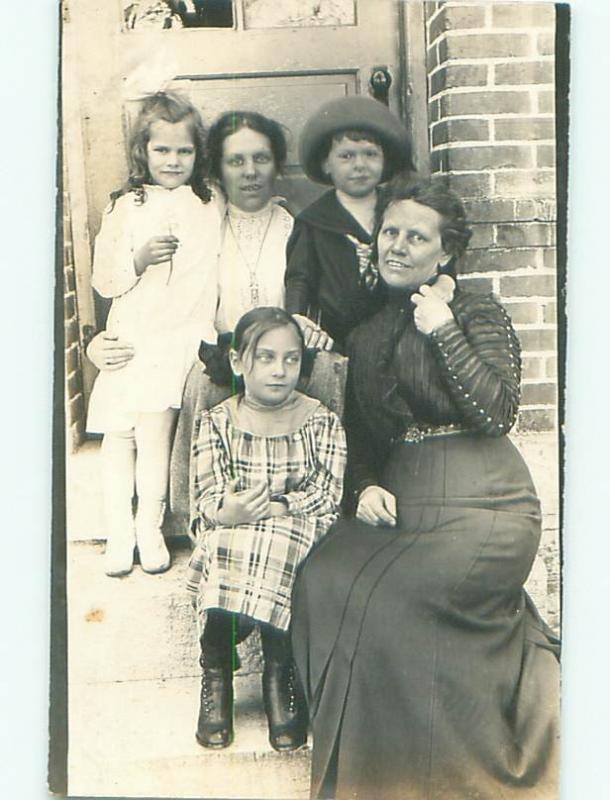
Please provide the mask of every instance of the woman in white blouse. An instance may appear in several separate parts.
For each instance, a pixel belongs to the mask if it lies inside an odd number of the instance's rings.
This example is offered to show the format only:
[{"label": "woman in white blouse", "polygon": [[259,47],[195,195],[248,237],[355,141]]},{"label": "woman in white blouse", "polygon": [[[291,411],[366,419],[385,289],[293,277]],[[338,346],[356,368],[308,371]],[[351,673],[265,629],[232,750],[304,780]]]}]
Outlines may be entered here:
[{"label": "woman in white blouse", "polygon": [[220,250],[218,267],[219,285],[219,302],[216,317],[216,328],[219,334],[232,332],[241,316],[255,306],[284,306],[284,275],[286,264],[286,244],[293,227],[293,217],[273,198],[274,180],[286,161],[286,141],[280,124],[257,113],[236,111],[223,114],[211,127],[208,138],[208,149],[211,179],[220,189],[217,199],[221,220]]}]

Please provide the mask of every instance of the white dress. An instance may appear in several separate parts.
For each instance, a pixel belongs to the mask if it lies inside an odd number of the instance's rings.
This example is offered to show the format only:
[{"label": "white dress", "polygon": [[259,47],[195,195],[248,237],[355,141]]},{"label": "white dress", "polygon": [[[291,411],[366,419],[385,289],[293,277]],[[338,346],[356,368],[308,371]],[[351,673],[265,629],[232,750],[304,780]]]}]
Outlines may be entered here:
[{"label": "white dress", "polygon": [[[172,407],[179,408],[186,376],[196,358],[200,340],[215,341],[214,319],[218,300],[217,265],[221,216],[215,201],[204,205],[188,185],[171,190],[156,186],[145,186],[146,198],[141,203],[134,191],[120,197],[112,210],[106,209],[95,245],[92,284],[101,295],[113,299],[106,327],[107,332],[133,344],[136,356],[122,368],[115,371],[101,371],[97,378],[90,399],[87,428],[91,432],[104,432],[130,429],[134,426],[136,415],[141,412],[160,412]],[[139,278],[134,270],[134,254],[150,237],[173,233],[179,240],[179,247],[170,262],[149,266]]]},{"label": "white dress", "polygon": [[221,242],[218,266],[219,302],[216,318],[216,328],[219,334],[233,331],[238,321],[243,314],[257,306],[275,306],[283,308],[285,299],[284,278],[286,267],[286,245],[294,224],[293,216],[273,199],[266,207],[257,212],[244,212],[229,203],[225,209],[221,227]]}]

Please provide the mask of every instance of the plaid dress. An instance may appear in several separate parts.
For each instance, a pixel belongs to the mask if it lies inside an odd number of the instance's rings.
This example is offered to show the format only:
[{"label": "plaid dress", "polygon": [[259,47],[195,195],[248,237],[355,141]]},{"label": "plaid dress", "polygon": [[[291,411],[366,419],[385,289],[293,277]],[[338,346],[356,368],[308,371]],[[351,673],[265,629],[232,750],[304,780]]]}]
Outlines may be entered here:
[{"label": "plaid dress", "polygon": [[[284,630],[289,626],[292,587],[297,569],[317,541],[324,536],[339,514],[346,457],[345,435],[338,416],[321,404],[316,406],[300,428],[285,434],[262,436],[241,430],[233,424],[229,410],[230,399],[202,414],[198,437],[194,443],[195,479],[195,504],[198,514],[198,539],[189,564],[187,584],[189,590],[198,594],[198,608],[202,616],[208,608],[218,608],[245,615]],[[227,484],[238,478],[238,491],[249,488],[263,480],[268,483],[272,500],[283,501],[288,508],[285,515],[227,528],[217,523],[217,514]]]}]

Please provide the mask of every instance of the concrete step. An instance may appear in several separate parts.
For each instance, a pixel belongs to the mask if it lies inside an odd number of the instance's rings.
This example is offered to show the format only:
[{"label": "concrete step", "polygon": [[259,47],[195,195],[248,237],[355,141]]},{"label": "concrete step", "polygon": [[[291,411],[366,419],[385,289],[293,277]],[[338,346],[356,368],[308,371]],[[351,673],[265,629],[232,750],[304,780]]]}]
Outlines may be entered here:
[{"label": "concrete step", "polygon": [[[133,681],[197,677],[200,673],[196,614],[185,586],[185,575],[191,547],[183,540],[170,542],[172,566],[168,572],[158,575],[149,575],[136,566],[131,574],[122,578],[110,578],[104,574],[103,543],[70,543],[68,550],[69,620],[69,653],[72,684]],[[256,631],[238,647],[241,663],[240,675],[261,672],[260,639]]]},{"label": "concrete step", "polygon": [[194,734],[198,709],[199,680],[195,678],[177,678],[162,680],[135,680],[112,683],[90,683],[71,686],[69,693],[70,746],[69,751],[69,795],[82,797],[227,798],[275,798],[305,800],[309,793],[310,750],[306,747],[292,753],[282,754],[273,751],[267,741],[266,723],[260,697],[260,676],[253,674],[235,678],[235,740],[229,748],[221,751],[206,750],[197,743]]},{"label": "concrete step", "polygon": [[260,655],[254,634],[240,648],[243,667],[235,675],[235,742],[224,751],[210,751],[198,746],[194,736],[199,700],[198,642],[195,615],[183,585],[189,549],[172,543],[174,563],[169,573],[151,577],[136,567],[131,575],[121,579],[108,578],[103,572],[103,546],[92,543],[71,543],[68,549],[69,792],[71,796],[144,797],[304,798],[308,797],[310,752],[307,747],[289,755],[274,752],[267,741],[267,726],[261,700]]}]

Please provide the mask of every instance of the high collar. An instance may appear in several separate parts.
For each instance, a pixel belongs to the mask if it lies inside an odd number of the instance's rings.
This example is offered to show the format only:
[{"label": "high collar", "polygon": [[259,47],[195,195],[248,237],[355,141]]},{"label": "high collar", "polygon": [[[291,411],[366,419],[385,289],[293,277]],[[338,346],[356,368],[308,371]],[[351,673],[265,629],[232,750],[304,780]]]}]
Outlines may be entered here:
[{"label": "high collar", "polygon": [[273,199],[270,199],[264,207],[256,211],[246,211],[239,208],[230,202],[227,202],[226,209],[228,214],[233,218],[246,218],[250,219],[257,218],[262,218],[268,216],[272,210],[274,204]]},{"label": "high collar", "polygon": [[[350,196],[343,192],[336,190],[336,196],[338,201],[358,223],[365,230],[372,236],[374,226],[375,208],[377,200],[377,194],[376,192],[363,198],[355,198]],[[370,232],[364,226],[362,222],[363,217],[372,223]]]},{"label": "high collar", "polygon": [[271,414],[286,410],[293,409],[296,405],[299,398],[299,393],[294,389],[287,398],[281,403],[273,405],[268,405],[261,403],[250,396],[246,390],[242,396],[241,401],[245,407],[252,411],[264,414]]}]

